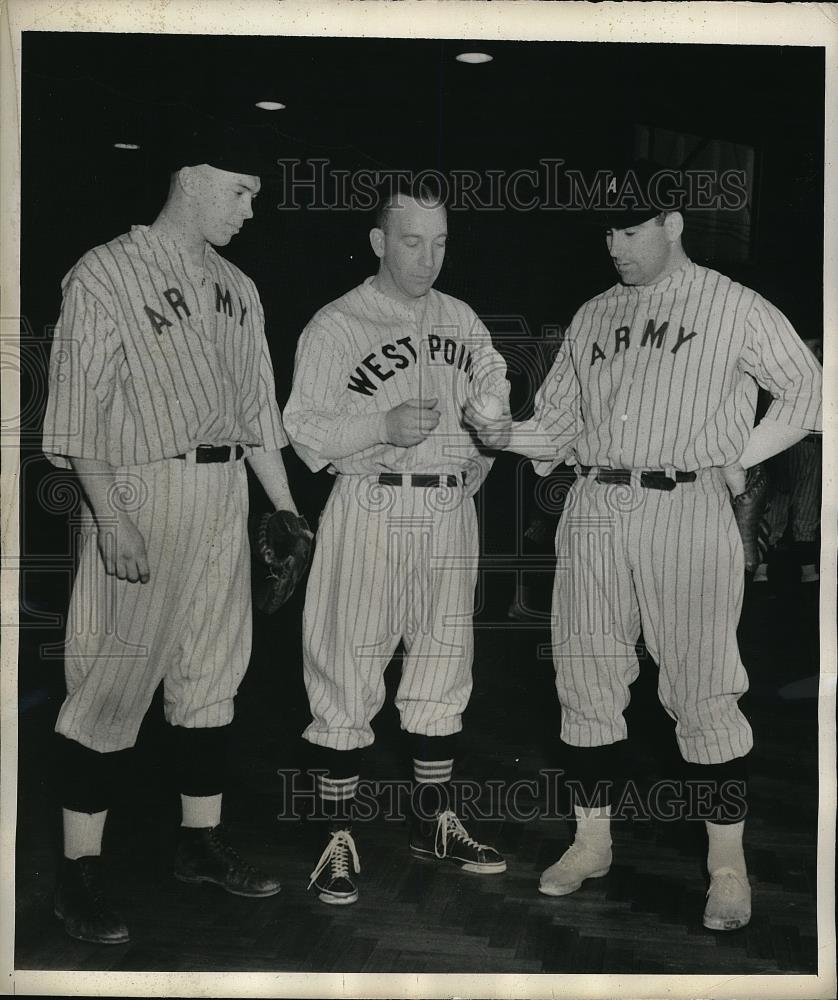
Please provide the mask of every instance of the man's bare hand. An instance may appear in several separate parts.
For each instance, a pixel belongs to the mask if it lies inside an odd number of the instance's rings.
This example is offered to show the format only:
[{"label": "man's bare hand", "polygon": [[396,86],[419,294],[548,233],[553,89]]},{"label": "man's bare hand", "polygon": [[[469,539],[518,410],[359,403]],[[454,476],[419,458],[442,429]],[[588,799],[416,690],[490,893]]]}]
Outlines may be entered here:
[{"label": "man's bare hand", "polygon": [[485,447],[495,449],[502,449],[508,445],[511,438],[512,422],[509,412],[505,411],[501,400],[496,397],[486,397],[486,405],[481,406],[479,401],[467,399],[463,407],[463,420],[472,427]]},{"label": "man's bare hand", "polygon": [[744,492],[746,488],[746,471],[738,462],[731,465],[727,466],[722,469],[723,476],[730,492],[732,497],[734,498]]},{"label": "man's bare hand", "polygon": [[100,526],[98,533],[98,546],[107,574],[131,582],[148,583],[150,574],[144,538],[142,534],[131,519],[122,513],[115,524]]},{"label": "man's bare hand", "polygon": [[385,422],[388,443],[402,447],[411,447],[423,441],[438,425],[441,415],[437,408],[438,398],[431,398],[426,400],[411,399],[393,408],[386,415]]}]

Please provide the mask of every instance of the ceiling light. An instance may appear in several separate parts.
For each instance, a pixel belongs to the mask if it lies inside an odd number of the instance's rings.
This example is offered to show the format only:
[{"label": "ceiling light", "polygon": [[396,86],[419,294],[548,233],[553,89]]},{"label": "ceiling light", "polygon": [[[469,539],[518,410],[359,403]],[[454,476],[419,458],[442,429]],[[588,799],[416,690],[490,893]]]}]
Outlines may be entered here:
[{"label": "ceiling light", "polygon": [[285,109],[285,104],[275,101],[265,100],[267,101],[260,101],[256,102],[255,106],[263,110],[270,111],[276,111]]},{"label": "ceiling light", "polygon": [[141,148],[138,144],[126,142],[116,142],[112,145],[117,149],[128,150],[138,150]]},{"label": "ceiling light", "polygon": [[481,52],[464,52],[456,55],[456,60],[464,63],[476,65],[491,62],[494,58],[487,53]]}]

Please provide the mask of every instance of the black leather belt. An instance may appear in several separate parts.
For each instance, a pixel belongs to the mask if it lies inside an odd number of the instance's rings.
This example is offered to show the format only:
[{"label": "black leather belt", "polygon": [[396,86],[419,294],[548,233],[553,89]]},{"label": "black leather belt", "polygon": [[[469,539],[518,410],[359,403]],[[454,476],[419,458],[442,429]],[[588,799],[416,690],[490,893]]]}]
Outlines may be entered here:
[{"label": "black leather belt", "polygon": [[[241,445],[229,446],[218,446],[200,445],[194,450],[195,462],[199,464],[210,463],[225,463],[243,458],[244,453],[244,449]],[[179,454],[176,458],[186,460],[187,454]]]},{"label": "black leather belt", "polygon": [[415,474],[381,473],[378,478],[379,484],[399,486],[406,485],[419,488],[454,487],[461,485],[461,481],[455,474],[443,474],[439,475],[425,474]]},{"label": "black leather belt", "polygon": [[[659,470],[648,470],[639,472],[639,483],[642,488],[670,491],[674,489],[677,483],[694,482],[697,477],[696,472],[686,472],[676,471],[674,479]],[[630,484],[637,473],[627,469],[598,468],[595,478],[596,483],[611,484]],[[594,467],[580,466],[580,470],[583,476],[588,476]]]}]

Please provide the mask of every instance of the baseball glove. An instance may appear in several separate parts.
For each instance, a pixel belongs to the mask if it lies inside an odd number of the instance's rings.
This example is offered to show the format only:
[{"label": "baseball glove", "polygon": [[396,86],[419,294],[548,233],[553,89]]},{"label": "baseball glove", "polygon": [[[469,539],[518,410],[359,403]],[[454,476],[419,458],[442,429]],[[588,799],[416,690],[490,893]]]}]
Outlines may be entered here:
[{"label": "baseball glove", "polygon": [[742,539],[745,558],[745,569],[749,574],[755,571],[761,560],[759,541],[759,527],[768,502],[769,484],[763,464],[758,464],[748,469],[746,475],[745,490],[732,498],[732,503],[736,522]]},{"label": "baseball glove", "polygon": [[287,602],[306,570],[310,556],[313,536],[304,517],[299,516],[286,509],[269,514],[250,515],[249,530],[252,560],[253,603],[264,614],[271,614]]}]

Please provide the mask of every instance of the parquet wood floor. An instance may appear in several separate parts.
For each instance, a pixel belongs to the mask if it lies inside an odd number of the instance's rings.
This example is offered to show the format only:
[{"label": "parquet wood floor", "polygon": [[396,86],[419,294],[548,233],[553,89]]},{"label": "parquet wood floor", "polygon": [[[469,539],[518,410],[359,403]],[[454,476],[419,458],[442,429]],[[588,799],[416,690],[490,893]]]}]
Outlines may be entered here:
[{"label": "parquet wood floor", "polygon": [[[481,878],[409,858],[405,824],[380,818],[355,828],[363,868],[358,905],[328,908],[305,888],[322,846],[320,827],[310,820],[277,821],[282,788],[277,769],[301,767],[299,733],[308,719],[298,660],[297,603],[276,620],[258,620],[253,664],[240,693],[225,823],[244,854],[281,874],[283,891],[269,900],[245,900],[212,888],[180,885],[169,875],[177,816],[176,797],[169,788],[158,704],[143,727],[137,761],[108,829],[106,846],[112,865],[112,891],[129,919],[133,941],[124,947],[97,947],[70,940],[52,914],[51,899],[60,828],[49,769],[49,734],[61,696],[60,666],[40,666],[38,647],[45,633],[23,632],[21,668],[22,694],[17,872],[16,965],[20,969],[520,973],[804,973],[816,971],[817,702],[782,700],[781,686],[815,672],[816,596],[788,582],[785,591],[749,591],[739,637],[753,687],[742,703],[756,732],[747,846],[755,912],[749,928],[725,935],[704,930],[700,922],[704,899],[703,834],[694,825],[637,819],[615,823],[614,865],[609,875],[560,900],[537,894],[538,873],[557,858],[573,835],[564,819],[500,817],[475,826],[479,837],[498,846],[508,858],[507,874]],[[549,763],[559,721],[550,665],[535,655],[546,638],[539,628],[507,626],[499,603],[478,621],[474,695],[466,716],[458,778],[532,782]],[[646,662],[632,693],[630,773],[644,789],[676,764],[671,723],[655,701],[655,665]],[[407,778],[391,700],[377,722],[378,741],[369,755],[366,778]],[[519,798],[519,805],[544,806],[541,791]],[[387,672],[390,692],[397,679],[398,663]],[[278,658],[276,627],[285,630]]]}]

